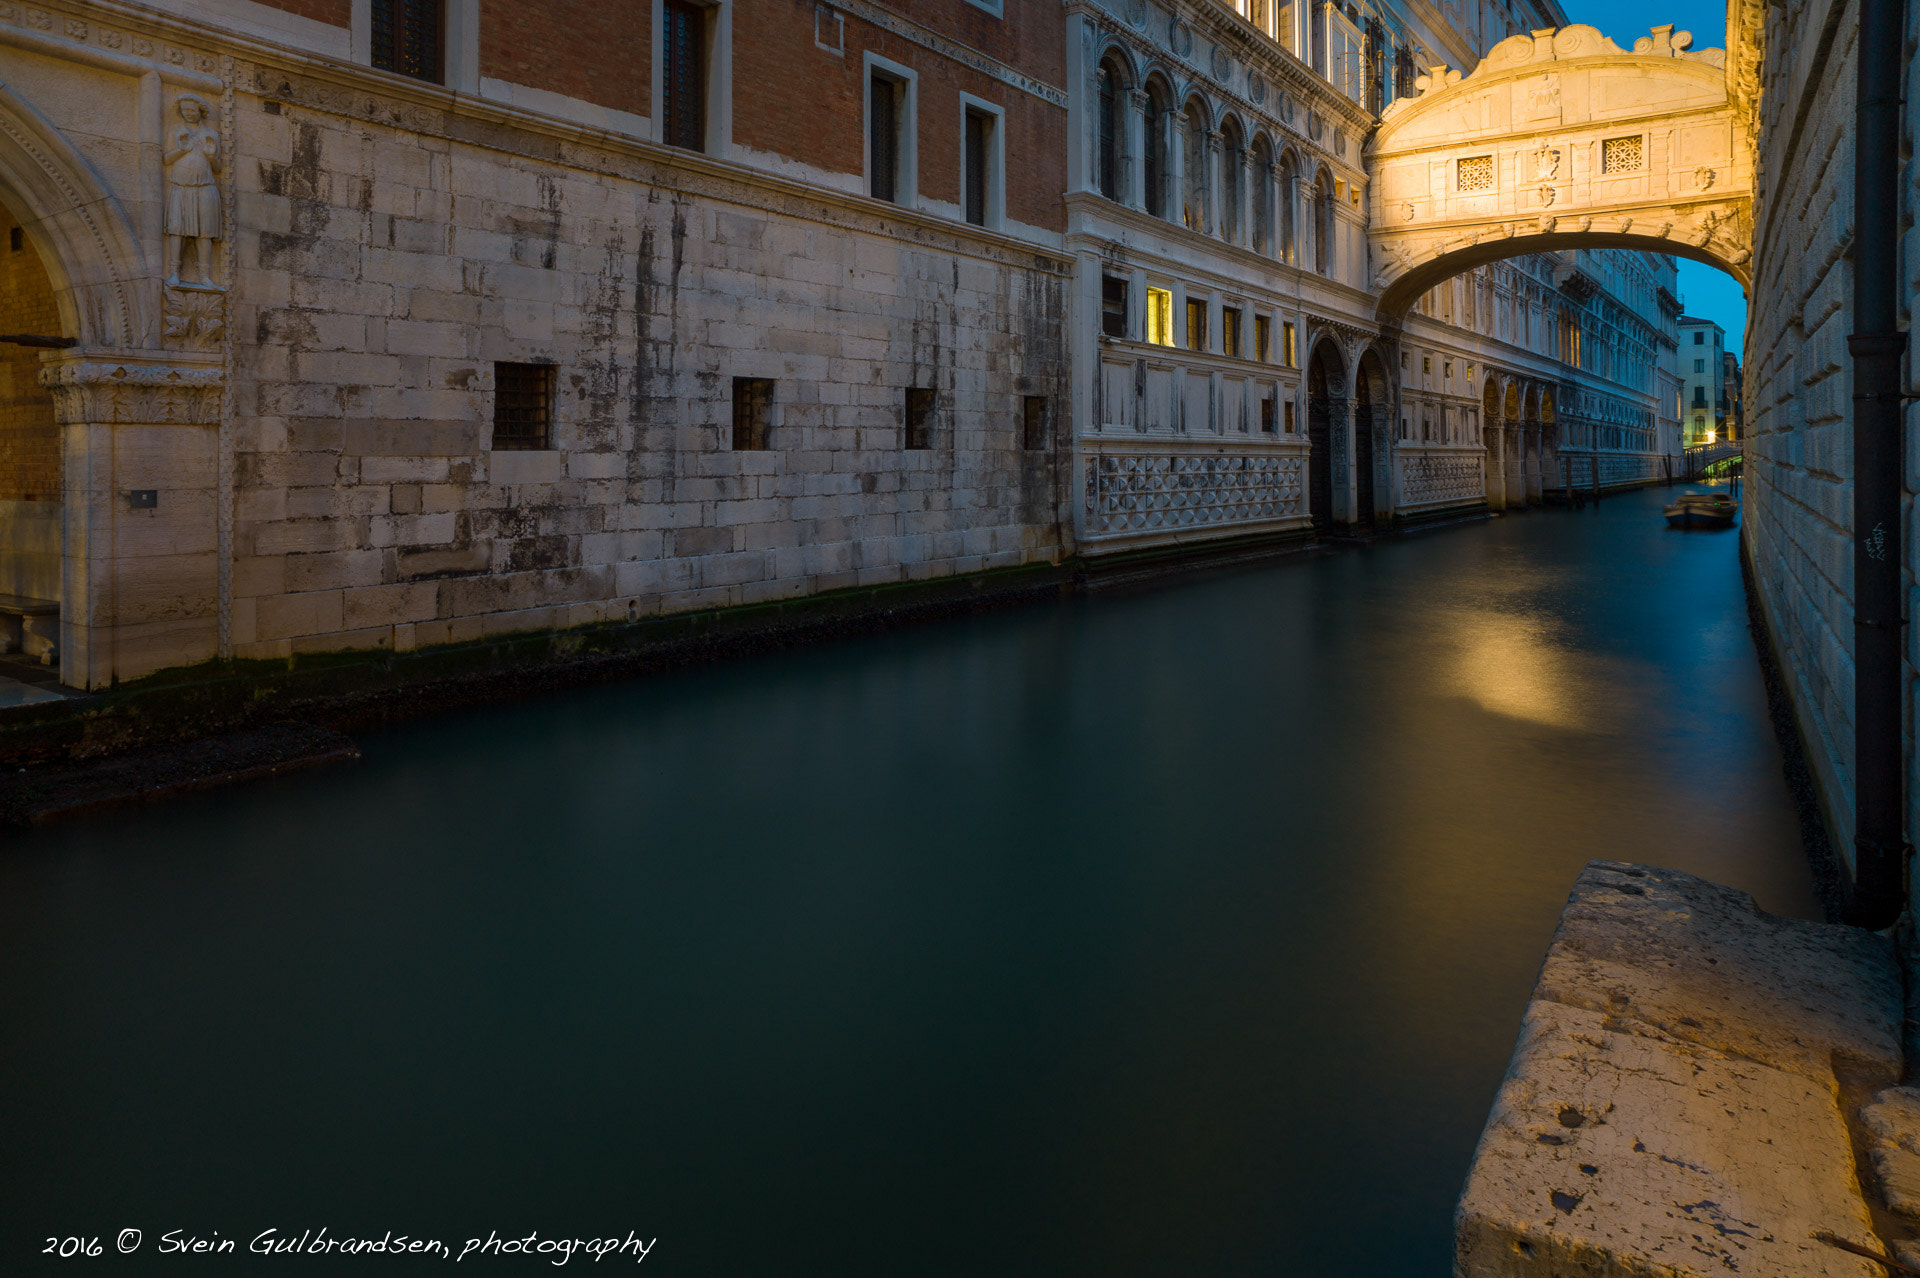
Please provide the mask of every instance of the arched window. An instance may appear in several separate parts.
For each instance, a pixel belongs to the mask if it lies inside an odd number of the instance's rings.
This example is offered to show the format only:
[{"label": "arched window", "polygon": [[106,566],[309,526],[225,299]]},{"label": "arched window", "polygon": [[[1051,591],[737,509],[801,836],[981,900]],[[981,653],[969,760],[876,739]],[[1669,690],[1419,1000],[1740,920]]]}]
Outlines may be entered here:
[{"label": "arched window", "polygon": [[1295,208],[1297,173],[1291,152],[1282,155],[1276,174],[1277,198],[1279,213],[1279,243],[1275,255],[1290,265],[1298,265],[1299,259]]},{"label": "arched window", "polygon": [[1251,175],[1252,233],[1254,250],[1264,255],[1276,256],[1273,238],[1272,176],[1273,168],[1271,152],[1266,137],[1257,138],[1254,146]]},{"label": "arched window", "polygon": [[1242,243],[1241,210],[1245,152],[1238,123],[1230,119],[1223,128],[1221,152],[1221,207],[1219,220],[1220,236],[1233,245]]},{"label": "arched window", "polygon": [[1332,272],[1334,255],[1332,246],[1334,224],[1332,180],[1323,169],[1316,180],[1314,194],[1315,268],[1318,273],[1329,276]]},{"label": "arched window", "polygon": [[1182,217],[1185,225],[1191,229],[1204,232],[1208,226],[1207,142],[1210,129],[1207,110],[1199,98],[1189,100],[1183,117],[1184,151],[1184,183]]},{"label": "arched window", "polygon": [[1122,164],[1121,159],[1124,148],[1125,125],[1122,104],[1125,100],[1122,77],[1111,59],[1101,61],[1097,74],[1098,147],[1096,180],[1099,192],[1106,198],[1117,201],[1121,199]]},{"label": "arched window", "polygon": [[1144,170],[1146,211],[1153,216],[1167,217],[1167,135],[1170,124],[1170,115],[1163,89],[1156,83],[1148,83],[1144,123],[1145,143]]}]

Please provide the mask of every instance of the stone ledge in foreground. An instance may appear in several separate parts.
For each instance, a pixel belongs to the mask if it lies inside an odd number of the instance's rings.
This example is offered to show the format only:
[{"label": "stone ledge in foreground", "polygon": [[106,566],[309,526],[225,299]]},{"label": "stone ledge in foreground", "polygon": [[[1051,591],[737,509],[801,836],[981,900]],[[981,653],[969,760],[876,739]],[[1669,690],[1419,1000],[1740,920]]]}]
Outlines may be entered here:
[{"label": "stone ledge in foreground", "polygon": [[1900,1079],[1902,987],[1891,942],[1868,932],[1764,915],[1747,895],[1685,874],[1613,862],[1593,862],[1581,873],[1543,966],[1510,1067],[1481,1139],[1456,1218],[1456,1278],[1771,1276],[1884,1276],[1884,1267],[1813,1240],[1823,1230],[1884,1253],[1863,1198],[1846,1113],[1873,1090]]},{"label": "stone ledge in foreground", "polygon": [[146,747],[103,760],[26,768],[0,773],[0,825],[34,826],[69,815],[328,764],[358,760],[361,751],[349,738],[334,730],[312,724],[276,723],[179,743]]}]

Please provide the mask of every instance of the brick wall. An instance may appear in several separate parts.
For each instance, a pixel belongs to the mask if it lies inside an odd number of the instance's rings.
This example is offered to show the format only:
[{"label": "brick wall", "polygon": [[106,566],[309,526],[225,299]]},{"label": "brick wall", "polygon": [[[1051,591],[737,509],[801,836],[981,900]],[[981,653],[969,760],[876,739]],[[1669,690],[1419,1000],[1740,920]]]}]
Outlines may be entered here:
[{"label": "brick wall", "polygon": [[256,0],[266,6],[338,27],[349,27],[351,19],[351,0]]},{"label": "brick wall", "polygon": [[523,0],[481,0],[479,33],[480,75],[561,94],[640,116],[650,115],[652,4],[642,0],[631,3],[528,4]]},{"label": "brick wall", "polygon": [[[394,128],[394,106],[337,91],[278,71],[262,76],[285,106],[271,115],[251,92],[237,96],[235,173],[249,218],[236,243],[239,349],[233,638],[240,657],[351,647],[412,646],[1005,566],[1059,556],[1065,431],[1051,454],[1022,451],[1020,396],[1064,397],[1065,264],[1005,251],[961,227],[897,238],[861,207],[575,146],[558,162],[544,140],[496,127],[477,134],[463,119],[416,109],[417,133]],[[556,364],[555,448],[531,453],[490,450],[495,360]],[[734,376],[775,378],[772,448],[732,452],[730,395]],[[933,448],[903,450],[901,406],[908,385],[941,392]]]},{"label": "brick wall", "polygon": [[[60,441],[50,397],[38,382],[39,350],[0,343],[0,501],[58,502],[61,489]],[[12,249],[13,237],[21,234],[17,221],[0,211],[0,332],[60,335],[61,327],[48,277],[31,245],[23,240],[21,249]]]}]

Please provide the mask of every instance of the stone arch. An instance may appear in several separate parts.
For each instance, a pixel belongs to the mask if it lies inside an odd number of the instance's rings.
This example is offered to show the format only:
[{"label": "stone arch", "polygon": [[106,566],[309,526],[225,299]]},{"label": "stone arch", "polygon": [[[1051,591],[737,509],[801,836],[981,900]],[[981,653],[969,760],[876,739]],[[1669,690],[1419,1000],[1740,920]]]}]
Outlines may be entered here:
[{"label": "stone arch", "polygon": [[1243,243],[1245,229],[1241,223],[1241,214],[1246,151],[1245,131],[1236,115],[1228,111],[1223,117],[1219,128],[1220,206],[1216,220],[1221,238],[1235,245]]},{"label": "stone arch", "polygon": [[1291,146],[1281,148],[1275,162],[1275,179],[1277,194],[1277,233],[1279,250],[1275,256],[1290,265],[1300,265],[1297,205],[1297,188],[1299,180],[1300,164],[1297,154]]},{"label": "stone arch", "polygon": [[1281,257],[1276,239],[1275,188],[1276,172],[1273,147],[1267,133],[1261,129],[1255,133],[1250,150],[1251,199],[1252,220],[1250,244],[1254,251],[1270,257]]},{"label": "stone arch", "polygon": [[1355,523],[1369,524],[1393,509],[1390,474],[1396,408],[1394,379],[1388,375],[1389,361],[1377,342],[1368,344],[1355,364],[1354,389],[1354,431]]},{"label": "stone arch", "polygon": [[36,108],[10,86],[0,82],[0,198],[21,225],[50,277],[65,333],[81,346],[130,349],[152,345],[152,308],[146,296],[151,274],[140,241],[121,205],[97,171]]},{"label": "stone arch", "polygon": [[1503,418],[1503,408],[1509,384],[1489,370],[1484,380],[1482,397],[1481,442],[1484,452],[1484,490],[1489,507],[1502,510],[1506,504],[1504,453],[1505,424]]},{"label": "stone arch", "polygon": [[1209,234],[1215,227],[1215,212],[1211,207],[1208,173],[1208,161],[1214,116],[1213,110],[1203,94],[1193,90],[1183,101],[1179,119],[1179,132],[1182,148],[1181,221],[1192,230]]},{"label": "stone arch", "polygon": [[1331,275],[1333,271],[1334,196],[1332,175],[1328,167],[1322,163],[1316,173],[1313,186],[1311,225],[1313,229],[1313,269],[1321,275]]},{"label": "stone arch", "polygon": [[[1396,317],[1441,280],[1504,257],[1582,248],[1634,249],[1702,260],[1748,283],[1752,244],[1753,158],[1749,138],[1728,95],[1724,50],[1689,51],[1691,34],[1657,26],[1626,51],[1591,26],[1575,26],[1511,37],[1495,46],[1468,77],[1442,66],[1416,81],[1420,94],[1389,105],[1367,147],[1371,164],[1369,237],[1373,243],[1378,314]],[[1683,148],[1665,138],[1688,138]]]},{"label": "stone arch", "polygon": [[1146,72],[1141,82],[1145,98],[1143,138],[1144,194],[1146,211],[1153,216],[1167,218],[1169,213],[1169,188],[1172,171],[1171,156],[1175,97],[1171,81],[1163,71],[1155,68]]},{"label": "stone arch", "polygon": [[1329,527],[1335,516],[1335,493],[1342,486],[1335,483],[1345,458],[1344,439],[1349,426],[1348,391],[1350,375],[1345,354],[1339,342],[1323,332],[1309,339],[1306,365],[1308,464],[1308,510],[1315,528]]},{"label": "stone arch", "polygon": [[1125,199],[1129,184],[1128,123],[1131,110],[1128,98],[1138,80],[1129,51],[1117,43],[1110,43],[1101,52],[1096,64],[1094,97],[1096,117],[1094,125],[1093,184],[1103,197],[1119,202]]}]

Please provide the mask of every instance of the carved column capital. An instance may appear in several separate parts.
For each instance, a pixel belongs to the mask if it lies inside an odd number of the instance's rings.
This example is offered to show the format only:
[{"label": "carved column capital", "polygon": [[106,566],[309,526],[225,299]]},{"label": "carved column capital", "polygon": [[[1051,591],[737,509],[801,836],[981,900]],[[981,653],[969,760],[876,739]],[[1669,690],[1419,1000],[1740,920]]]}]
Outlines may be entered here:
[{"label": "carved column capital", "polygon": [[91,352],[77,351],[45,362],[38,377],[52,398],[58,424],[173,424],[218,425],[225,376],[220,362],[141,353]]}]

